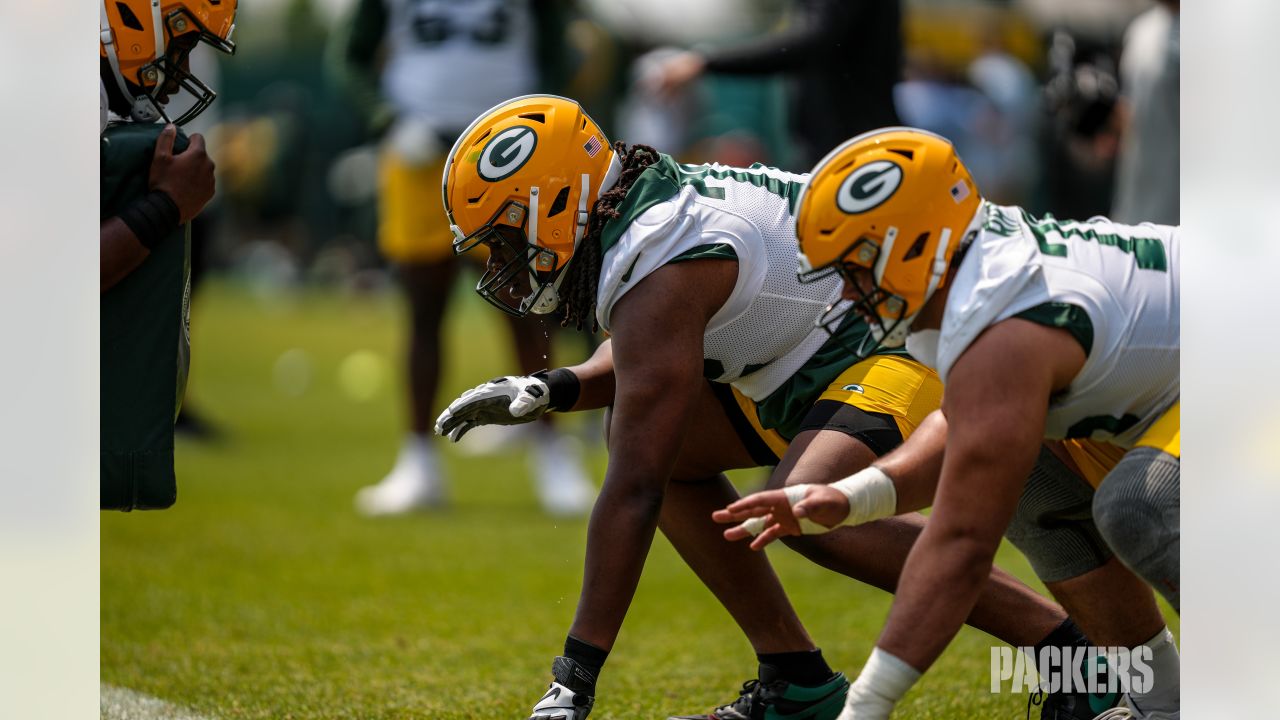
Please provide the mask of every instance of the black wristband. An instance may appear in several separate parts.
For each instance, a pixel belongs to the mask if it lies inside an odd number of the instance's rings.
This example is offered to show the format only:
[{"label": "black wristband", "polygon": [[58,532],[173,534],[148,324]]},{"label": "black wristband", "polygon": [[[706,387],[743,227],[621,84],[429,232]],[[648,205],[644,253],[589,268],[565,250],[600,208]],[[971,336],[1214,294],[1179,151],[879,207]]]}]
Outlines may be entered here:
[{"label": "black wristband", "polygon": [[152,190],[123,209],[118,216],[137,238],[141,244],[149,250],[153,250],[162,239],[179,227],[181,218],[178,207],[168,194],[160,190]]},{"label": "black wristband", "polygon": [[554,411],[568,411],[575,405],[579,397],[581,385],[579,379],[572,371],[565,368],[559,368],[552,370],[544,370],[533,373],[533,376],[539,378],[547,384],[549,391],[548,409]]}]

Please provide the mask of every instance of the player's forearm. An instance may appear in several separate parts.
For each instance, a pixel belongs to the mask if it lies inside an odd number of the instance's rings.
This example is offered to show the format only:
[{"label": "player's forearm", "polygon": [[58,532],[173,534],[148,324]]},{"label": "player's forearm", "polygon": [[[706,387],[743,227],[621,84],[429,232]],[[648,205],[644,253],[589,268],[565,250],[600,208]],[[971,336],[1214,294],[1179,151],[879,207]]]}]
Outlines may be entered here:
[{"label": "player's forearm", "polygon": [[124,222],[117,217],[112,217],[101,223],[100,230],[100,292],[105,292],[114,286],[139,266],[150,253]]},{"label": "player's forearm", "polygon": [[963,624],[976,603],[992,565],[993,554],[987,550],[987,544],[937,526],[930,520],[910,553],[899,582],[890,614],[877,645],[920,671],[925,671],[940,655]]},{"label": "player's forearm", "polygon": [[[950,437],[931,516],[907,558],[890,615],[878,645],[922,672],[927,669],[943,650],[971,612],[990,573],[995,553],[1015,507],[1031,462],[1024,461],[1028,444],[1033,455],[1038,445],[1031,435],[1021,438],[1011,427],[993,435],[983,430],[1002,428],[1000,415],[984,426],[976,421],[956,430]],[[1006,443],[992,444],[990,437],[1007,437]]]},{"label": "player's forearm", "polygon": [[613,405],[616,385],[611,341],[607,340],[598,347],[593,355],[581,364],[566,368],[576,376],[579,382],[578,400],[568,409],[572,411],[591,410]]},{"label": "player's forearm", "polygon": [[902,514],[927,508],[933,504],[944,455],[947,428],[945,416],[939,411],[935,411],[928,416],[902,445],[875,462],[874,465],[890,477],[893,481],[897,496],[897,513]]}]

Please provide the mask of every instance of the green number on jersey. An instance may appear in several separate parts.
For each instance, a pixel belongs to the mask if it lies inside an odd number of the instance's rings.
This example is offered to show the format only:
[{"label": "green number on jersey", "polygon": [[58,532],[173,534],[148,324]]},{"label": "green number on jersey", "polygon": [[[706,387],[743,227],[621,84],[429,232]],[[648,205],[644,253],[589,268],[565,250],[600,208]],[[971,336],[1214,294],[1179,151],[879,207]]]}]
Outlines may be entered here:
[{"label": "green number on jersey", "polygon": [[1057,257],[1067,257],[1067,244],[1049,242],[1048,234],[1053,233],[1064,239],[1073,237],[1107,246],[1115,247],[1135,258],[1138,268],[1166,272],[1168,267],[1166,252],[1162,240],[1157,237],[1126,237],[1118,234],[1098,232],[1089,225],[1072,221],[1059,222],[1047,214],[1044,219],[1037,219],[1022,210],[1022,216],[1042,252]]},{"label": "green number on jersey", "polygon": [[704,165],[682,164],[677,166],[681,184],[690,184],[703,196],[718,199],[724,199],[723,188],[707,188],[704,181],[707,176],[717,179],[731,179],[764,188],[770,193],[788,201],[790,213],[794,214],[796,201],[804,187],[803,183],[773,176],[768,172],[776,169],[759,163],[753,163],[749,169],[763,172],[746,172],[741,170],[725,168],[714,168]]}]

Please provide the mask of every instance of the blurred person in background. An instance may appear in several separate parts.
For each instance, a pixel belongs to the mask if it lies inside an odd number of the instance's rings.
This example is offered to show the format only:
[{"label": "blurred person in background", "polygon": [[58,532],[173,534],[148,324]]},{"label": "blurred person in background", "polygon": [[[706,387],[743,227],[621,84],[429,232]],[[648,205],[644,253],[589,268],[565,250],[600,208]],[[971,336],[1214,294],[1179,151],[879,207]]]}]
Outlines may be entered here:
[{"label": "blurred person in background", "polygon": [[982,38],[982,52],[966,67],[966,76],[969,83],[984,95],[994,110],[993,126],[989,131],[997,162],[996,171],[989,179],[978,178],[990,199],[1000,203],[1025,205],[1030,203],[1038,181],[1039,167],[1038,138],[1042,108],[1040,86],[1032,70],[1010,50],[999,26],[985,28]]},{"label": "blurred person in background", "polygon": [[707,72],[740,75],[762,75],[785,73],[794,77],[795,85],[791,116],[791,134],[797,156],[793,163],[806,168],[843,140],[870,129],[899,124],[892,91],[900,77],[903,58],[900,0],[796,0],[790,25],[783,30],[740,44],[687,51],[666,59],[651,71],[647,81],[654,91],[670,97]]},{"label": "blurred person in background", "polygon": [[1175,225],[1179,223],[1179,129],[1180,29],[1179,0],[1163,0],[1135,19],[1127,30],[1120,60],[1120,101],[1117,108],[1121,137],[1116,170],[1115,200],[1109,217],[1121,223],[1151,222]]},{"label": "blurred person in background", "polygon": [[1046,208],[1061,217],[1089,217],[1109,214],[1112,200],[1115,162],[1119,141],[1115,119],[1119,90],[1113,44],[1105,39],[1074,35],[1066,30],[1057,30],[1052,34],[1048,48],[1049,76],[1043,89],[1048,119],[1045,130],[1045,170]]},{"label": "blurred person in background", "polygon": [[[356,496],[357,510],[370,515],[396,514],[446,503],[446,480],[431,430],[442,367],[442,323],[460,263],[452,252],[452,239],[441,203],[440,180],[445,152],[473,118],[502,100],[557,85],[564,41],[564,9],[558,0],[359,0],[347,35],[340,39],[340,70],[345,86],[363,107],[374,130],[386,131],[380,169],[379,247],[396,266],[409,303],[408,380],[409,428],[392,471],[381,482],[361,489]],[[531,464],[539,498],[546,512],[564,517],[589,511],[595,492],[583,469],[576,440],[556,432],[550,422],[540,422],[530,432]],[[546,322],[511,318],[509,324],[520,367],[528,374],[547,366],[550,343]]]},{"label": "blurred person in background", "polygon": [[[216,95],[189,70],[188,54],[202,42],[230,55],[236,2],[200,0],[125,0],[101,5],[100,62],[101,196],[100,200],[101,332],[101,426],[100,506],[105,509],[148,509],[169,507],[176,499],[176,479],[173,466],[173,431],[189,368],[190,224],[214,193],[213,164],[198,133],[188,137],[177,129],[211,104]],[[173,96],[190,95],[184,111],[172,119],[166,108]]]}]

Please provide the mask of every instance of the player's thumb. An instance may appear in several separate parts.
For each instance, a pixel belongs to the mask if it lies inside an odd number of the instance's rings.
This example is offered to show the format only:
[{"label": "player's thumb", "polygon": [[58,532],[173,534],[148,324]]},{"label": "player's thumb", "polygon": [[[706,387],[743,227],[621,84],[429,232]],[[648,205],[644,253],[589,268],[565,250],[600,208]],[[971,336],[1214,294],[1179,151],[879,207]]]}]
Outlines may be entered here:
[{"label": "player's thumb", "polygon": [[522,417],[528,413],[532,408],[537,399],[528,393],[522,392],[516,395],[509,405],[509,413],[514,417]]},{"label": "player's thumb", "polygon": [[167,156],[172,155],[173,147],[176,139],[177,129],[175,124],[166,124],[157,138],[155,152],[157,156]]}]

